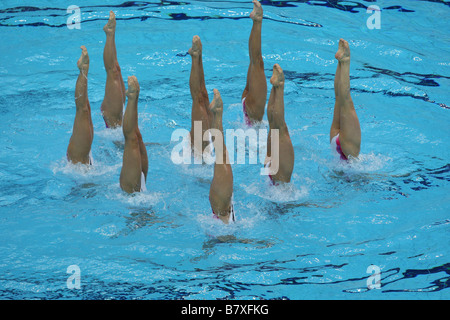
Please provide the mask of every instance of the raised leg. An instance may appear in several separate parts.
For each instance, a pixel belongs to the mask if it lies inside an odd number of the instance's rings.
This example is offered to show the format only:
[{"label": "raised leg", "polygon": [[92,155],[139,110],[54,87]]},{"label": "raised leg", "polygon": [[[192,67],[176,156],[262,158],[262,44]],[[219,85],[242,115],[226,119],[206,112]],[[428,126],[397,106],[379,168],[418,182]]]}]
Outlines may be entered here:
[{"label": "raised leg", "polygon": [[133,76],[128,78],[128,88],[127,93],[128,101],[125,113],[123,119],[123,124],[122,128],[125,140],[122,169],[120,175],[120,185],[123,190],[128,193],[138,192],[141,191],[141,175],[144,171],[143,170],[142,152],[146,152],[145,146],[141,149],[142,140],[138,126],[138,100],[140,89],[139,84],[135,76]]},{"label": "raised leg", "polygon": [[[332,139],[333,138],[340,133],[340,105],[335,101],[332,124],[330,130],[330,143]],[[335,75],[334,84],[335,97],[339,96],[338,95],[339,83],[341,69],[341,65],[342,64],[338,63]]]},{"label": "raised leg", "polygon": [[[293,147],[285,120],[284,105],[284,75],[283,71],[279,65],[275,64],[273,68],[273,74],[270,81],[272,85],[272,89],[270,94],[267,113],[270,127],[267,146],[267,155],[266,164],[270,161],[271,165],[278,169],[277,172],[271,172],[272,181],[290,182],[294,164],[294,152]],[[278,130],[278,141],[272,141],[272,130]],[[278,143],[278,148],[272,150],[272,146],[274,143]]]},{"label": "raised leg", "polygon": [[126,95],[125,92],[125,87],[117,57],[115,38],[116,20],[113,11],[110,11],[110,16],[108,22],[104,27],[104,31],[106,35],[106,41],[103,54],[104,65],[107,74],[104,99],[101,107],[102,113],[107,127],[112,128],[118,127],[122,125],[123,109],[125,102]]},{"label": "raised leg", "polygon": [[264,65],[261,48],[261,35],[263,15],[263,10],[258,0],[252,0],[254,7],[249,17],[253,20],[253,25],[251,31],[249,41],[249,50],[250,62],[247,74],[247,80],[246,85],[241,98],[245,100],[246,111],[250,121],[262,121],[264,113],[267,94],[267,85],[264,70]]},{"label": "raised leg", "polygon": [[340,38],[338,51],[335,56],[338,61],[338,65],[335,78],[335,90],[336,98],[333,122],[330,131],[330,141],[335,135],[339,134],[339,138],[342,151],[347,158],[350,155],[354,157],[358,157],[360,151],[361,137],[361,131],[359,122],[350,93],[350,78],[349,74],[350,70],[350,51],[348,42]]},{"label": "raised leg", "polygon": [[228,160],[228,155],[224,140],[222,123],[223,103],[219,91],[214,88],[214,98],[210,106],[213,117],[211,129],[217,130],[219,134],[215,136],[213,143],[216,153],[216,162],[214,168],[214,176],[211,185],[209,198],[212,209],[215,215],[224,222],[228,224],[233,208],[232,204],[233,186],[233,176],[231,166]]},{"label": "raised leg", "polygon": [[90,106],[88,98],[87,86],[88,82],[89,58],[87,50],[85,46],[81,46],[82,53],[80,58],[77,63],[80,72],[77,79],[75,91],[75,95],[76,113],[73,128],[73,132],[67,150],[67,158],[74,163],[90,164],[90,158],[89,156],[93,139],[93,129]]},{"label": "raised leg", "polygon": [[[205,84],[205,80],[202,59],[202,44],[200,39],[198,36],[194,36],[192,42],[192,46],[188,51],[192,59],[192,64],[189,83],[192,100],[191,129],[190,134],[192,146],[197,148],[201,148],[203,150],[195,150],[202,153],[209,144],[209,141],[203,141],[204,133],[210,128],[210,124],[212,120],[212,115],[209,109],[209,99]],[[194,125],[196,121],[201,122],[202,127],[201,136],[194,136]]]}]

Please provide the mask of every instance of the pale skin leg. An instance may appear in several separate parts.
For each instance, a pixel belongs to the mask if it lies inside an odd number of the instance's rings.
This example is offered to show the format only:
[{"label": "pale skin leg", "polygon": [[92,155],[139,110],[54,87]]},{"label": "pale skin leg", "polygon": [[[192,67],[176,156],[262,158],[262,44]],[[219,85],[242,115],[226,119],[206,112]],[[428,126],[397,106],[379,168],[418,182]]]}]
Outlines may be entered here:
[{"label": "pale skin leg", "polygon": [[148,169],[148,159],[146,150],[138,126],[138,100],[140,89],[139,84],[135,76],[133,76],[128,78],[128,89],[126,92],[128,99],[126,110],[124,115],[122,128],[125,140],[122,169],[120,175],[120,187],[127,193],[139,192],[141,189],[141,172],[146,177]]},{"label": "pale skin leg", "polygon": [[106,35],[106,40],[103,55],[104,66],[107,74],[104,99],[101,107],[102,113],[107,127],[112,128],[120,127],[122,125],[123,109],[126,97],[125,91],[125,87],[117,57],[115,38],[116,20],[113,11],[110,11],[110,16],[108,22],[103,28]]},{"label": "pale skin leg", "polygon": [[81,46],[82,53],[80,58],[77,63],[80,72],[76,83],[75,94],[76,113],[73,128],[73,132],[67,150],[67,157],[69,161],[76,163],[89,164],[89,154],[91,149],[93,138],[93,128],[91,116],[91,111],[88,96],[87,87],[88,81],[87,77],[89,68],[89,58],[87,50],[85,46]]},{"label": "pale skin leg", "polygon": [[338,61],[334,84],[335,93],[336,99],[332,124],[330,130],[330,142],[338,133],[342,151],[347,158],[350,155],[354,157],[358,157],[360,151],[361,137],[361,131],[359,122],[350,93],[350,78],[349,74],[350,70],[350,51],[348,42],[340,38],[339,47],[335,57]]},{"label": "pale skin leg", "polygon": [[247,83],[242,95],[241,99],[245,98],[246,110],[250,121],[262,121],[264,115],[267,92],[267,85],[264,70],[264,65],[261,48],[261,35],[263,15],[263,10],[259,1],[255,0],[253,2],[254,8],[249,17],[253,20],[253,25],[251,31],[249,41],[249,50],[250,62],[247,75]]},{"label": "pale skin leg", "polygon": [[[191,55],[192,63],[189,82],[192,101],[191,124],[190,138],[192,146],[194,146],[194,139],[200,139],[202,142],[202,150],[196,150],[202,152],[209,145],[209,141],[203,141],[204,134],[210,127],[210,123],[212,120],[212,115],[209,109],[209,99],[205,84],[205,80],[202,59],[202,44],[200,39],[197,35],[193,37],[191,49],[187,52]],[[199,120],[202,124],[202,137],[194,137],[194,122]]]},{"label": "pale skin leg", "polygon": [[[214,138],[213,142],[216,153],[216,162],[214,166],[214,174],[210,189],[210,193],[209,197],[212,210],[217,216],[221,220],[225,223],[228,223],[232,208],[233,182],[233,177],[231,165],[229,164],[228,155],[224,140],[222,123],[223,103],[219,91],[214,88],[214,98],[210,106],[210,109],[212,113],[212,122],[211,129],[217,129],[221,134],[220,139]],[[222,152],[218,152],[218,150],[222,150]]]},{"label": "pale skin leg", "polygon": [[[275,63],[273,70],[273,74],[270,80],[272,87],[269,99],[267,114],[269,122],[269,132],[267,146],[267,154],[266,163],[269,161],[273,162],[278,160],[278,171],[271,176],[274,181],[286,182],[290,182],[294,164],[294,152],[293,147],[285,120],[284,111],[284,84],[285,80],[283,71],[279,65]],[[272,136],[271,131],[275,129],[279,130],[279,152],[277,155],[275,150],[271,151],[272,142],[271,140]]]}]

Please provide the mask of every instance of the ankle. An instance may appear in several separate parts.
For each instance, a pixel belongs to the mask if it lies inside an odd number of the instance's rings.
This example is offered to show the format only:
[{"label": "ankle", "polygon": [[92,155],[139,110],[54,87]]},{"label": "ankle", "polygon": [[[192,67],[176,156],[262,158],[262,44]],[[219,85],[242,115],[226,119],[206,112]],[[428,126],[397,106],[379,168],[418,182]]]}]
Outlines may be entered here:
[{"label": "ankle", "polygon": [[342,59],[338,60],[338,63],[342,66],[349,66],[350,62],[350,57],[343,57],[345,58],[340,58]]}]

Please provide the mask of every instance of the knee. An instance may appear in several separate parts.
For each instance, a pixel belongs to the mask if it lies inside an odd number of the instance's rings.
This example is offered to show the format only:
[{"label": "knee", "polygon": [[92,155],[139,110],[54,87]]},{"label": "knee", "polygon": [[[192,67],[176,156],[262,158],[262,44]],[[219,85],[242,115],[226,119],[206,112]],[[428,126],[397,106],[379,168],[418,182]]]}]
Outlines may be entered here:
[{"label": "knee", "polygon": [[136,137],[139,144],[143,143],[143,140],[142,135],[138,127],[136,129]]},{"label": "knee", "polygon": [[124,121],[122,128],[123,133],[126,140],[131,142],[138,141],[138,137],[136,127],[125,122]]},{"label": "knee", "polygon": [[108,73],[114,76],[115,77],[121,74],[121,70],[119,65],[117,61],[111,66],[106,68],[107,73]]},{"label": "knee", "polygon": [[142,136],[138,128],[136,128],[136,136],[138,140],[142,140]]},{"label": "knee", "polygon": [[257,57],[252,59],[251,62],[251,66],[257,70],[261,70],[264,71],[264,62],[262,56],[257,56]]},{"label": "knee", "polygon": [[201,91],[193,97],[194,103],[199,105],[201,106],[208,105],[209,107],[209,100],[207,92],[206,92],[202,90],[203,91]]}]

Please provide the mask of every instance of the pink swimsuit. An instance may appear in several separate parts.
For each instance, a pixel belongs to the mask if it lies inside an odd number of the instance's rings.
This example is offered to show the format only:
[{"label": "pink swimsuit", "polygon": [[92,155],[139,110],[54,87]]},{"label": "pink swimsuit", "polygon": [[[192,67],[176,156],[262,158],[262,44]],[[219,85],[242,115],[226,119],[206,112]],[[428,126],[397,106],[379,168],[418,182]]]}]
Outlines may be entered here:
[{"label": "pink swimsuit", "polygon": [[336,142],[336,151],[339,153],[341,160],[348,160],[348,159],[343,152],[341,148],[340,142],[339,139],[339,133],[336,137],[335,144]]},{"label": "pink swimsuit", "polygon": [[248,112],[247,114],[245,100],[247,98],[243,98],[242,100],[243,110],[245,122],[247,126],[251,126],[252,124],[249,117],[248,116]]},{"label": "pink swimsuit", "polygon": [[103,117],[105,124],[106,128],[110,128],[109,127],[107,123],[105,118]]},{"label": "pink swimsuit", "polygon": [[268,175],[272,184],[272,185],[277,186],[279,183],[275,181],[274,180],[272,176],[273,175],[268,174],[270,175]]}]

